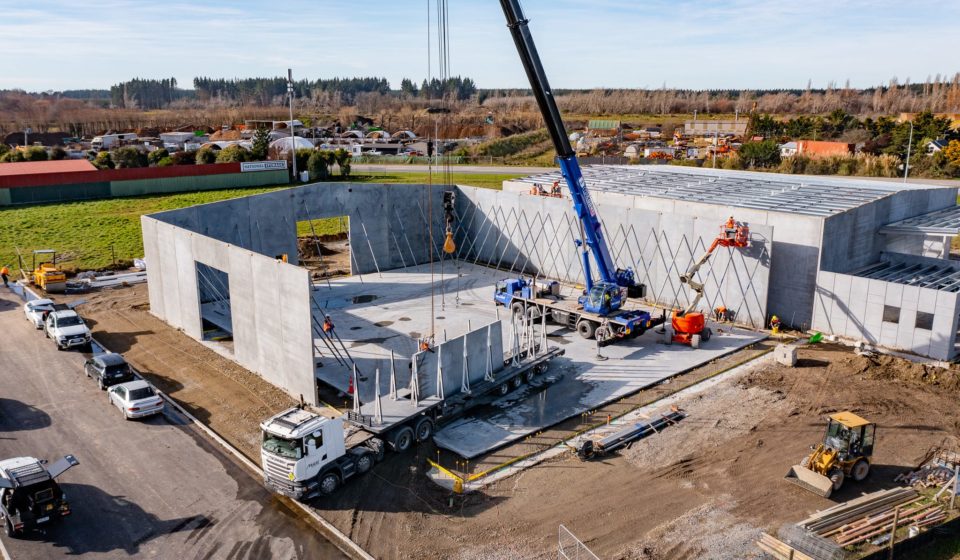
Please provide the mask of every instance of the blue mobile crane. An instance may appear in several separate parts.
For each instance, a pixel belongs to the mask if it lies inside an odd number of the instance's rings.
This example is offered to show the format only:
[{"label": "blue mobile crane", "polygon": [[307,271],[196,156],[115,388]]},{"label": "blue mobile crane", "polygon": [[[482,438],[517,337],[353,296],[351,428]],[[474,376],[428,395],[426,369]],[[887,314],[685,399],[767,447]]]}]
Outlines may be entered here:
[{"label": "blue mobile crane", "polygon": [[[558,286],[555,282],[539,289],[534,282],[523,278],[505,279],[496,284],[494,298],[496,304],[533,314],[545,313],[554,321],[576,329],[584,338],[596,338],[603,343],[641,335],[648,329],[664,322],[666,316],[654,318],[646,311],[624,309],[628,297],[641,298],[645,296],[645,286],[636,280],[633,268],[617,268],[605,240],[596,207],[587,189],[576,154],[569,141],[560,113],[534,43],[528,24],[518,0],[501,0],[502,8],[536,100],[557,153],[557,160],[571,196],[579,223],[581,238],[575,241],[580,249],[586,287],[575,306],[560,298]],[[590,254],[595,264],[598,280],[594,280]]]}]

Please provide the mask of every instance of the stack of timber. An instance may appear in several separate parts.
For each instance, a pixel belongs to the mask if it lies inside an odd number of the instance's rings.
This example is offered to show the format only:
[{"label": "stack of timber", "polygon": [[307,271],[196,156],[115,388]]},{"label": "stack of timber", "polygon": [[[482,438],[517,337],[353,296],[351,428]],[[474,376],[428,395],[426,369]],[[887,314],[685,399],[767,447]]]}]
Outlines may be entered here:
[{"label": "stack of timber", "polygon": [[778,539],[766,533],[762,533],[760,538],[757,542],[757,546],[767,554],[778,560],[817,560],[809,556]]},{"label": "stack of timber", "polygon": [[940,487],[949,482],[955,477],[957,471],[960,467],[960,453],[944,450],[939,450],[931,454],[930,459],[926,461],[915,471],[898,475],[894,481],[903,482],[918,489]]},{"label": "stack of timber", "polygon": [[940,523],[948,516],[941,506],[935,503],[931,503],[918,495],[917,491],[912,488],[896,488],[872,493],[819,512],[798,524],[805,529],[822,537],[831,539],[843,547],[855,545],[890,534],[895,528],[911,526],[921,528]]}]

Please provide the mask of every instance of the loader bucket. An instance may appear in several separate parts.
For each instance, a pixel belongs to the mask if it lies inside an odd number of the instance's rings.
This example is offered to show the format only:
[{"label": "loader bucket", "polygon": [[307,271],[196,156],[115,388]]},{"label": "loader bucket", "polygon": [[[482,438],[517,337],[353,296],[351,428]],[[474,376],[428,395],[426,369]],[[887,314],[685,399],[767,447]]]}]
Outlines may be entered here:
[{"label": "loader bucket", "polygon": [[829,498],[833,490],[833,482],[827,477],[819,474],[801,465],[794,465],[784,478],[788,481],[816,494],[825,498]]}]

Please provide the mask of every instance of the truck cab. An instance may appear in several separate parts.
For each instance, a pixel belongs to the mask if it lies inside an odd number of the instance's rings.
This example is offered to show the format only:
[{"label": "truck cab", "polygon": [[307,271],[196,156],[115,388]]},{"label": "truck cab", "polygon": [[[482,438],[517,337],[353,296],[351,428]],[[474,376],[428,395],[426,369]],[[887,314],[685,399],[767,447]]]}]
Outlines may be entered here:
[{"label": "truck cab", "polygon": [[65,350],[76,347],[88,347],[92,341],[92,333],[81,317],[72,309],[49,312],[44,324],[45,335],[54,340],[59,350]]},{"label": "truck cab", "polygon": [[45,462],[32,457],[18,457],[0,461],[0,515],[4,521],[6,533],[9,537],[13,538],[36,529],[41,525],[57,521],[69,515],[71,511],[65,495],[56,480],[59,475],[79,463],[72,455],[67,455],[48,467]]},{"label": "truck cab", "polygon": [[378,456],[377,450],[364,446],[347,449],[343,417],[328,418],[301,408],[292,408],[269,418],[260,425],[262,433],[261,460],[266,485],[274,491],[302,501],[318,496],[332,494],[342,482],[356,474],[363,474],[370,470]]}]

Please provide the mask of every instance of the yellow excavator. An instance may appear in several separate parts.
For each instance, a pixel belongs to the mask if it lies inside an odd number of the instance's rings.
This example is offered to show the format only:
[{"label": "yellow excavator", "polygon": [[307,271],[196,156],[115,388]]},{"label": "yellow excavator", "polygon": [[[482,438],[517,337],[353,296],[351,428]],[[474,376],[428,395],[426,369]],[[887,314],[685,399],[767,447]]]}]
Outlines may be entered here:
[{"label": "yellow excavator", "polygon": [[814,493],[827,498],[835,491],[840,489],[847,478],[851,478],[859,483],[869,475],[876,434],[876,425],[851,412],[840,412],[830,416],[822,442],[811,447],[812,451],[799,465],[794,465],[785,477],[786,480]]}]

